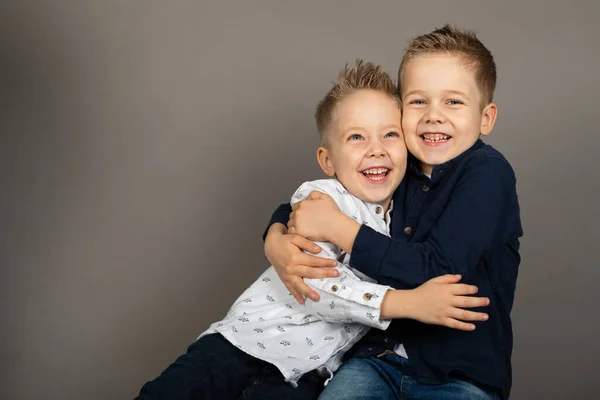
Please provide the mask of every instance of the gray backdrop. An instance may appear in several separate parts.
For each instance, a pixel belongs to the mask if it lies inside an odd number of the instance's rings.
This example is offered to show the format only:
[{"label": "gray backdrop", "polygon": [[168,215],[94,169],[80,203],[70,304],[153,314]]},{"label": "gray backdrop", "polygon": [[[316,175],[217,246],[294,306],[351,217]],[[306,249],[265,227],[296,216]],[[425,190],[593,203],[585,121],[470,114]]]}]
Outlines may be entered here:
[{"label": "gray backdrop", "polygon": [[546,1],[512,2],[282,1],[232,2],[132,0],[63,1],[5,0],[0,3],[0,192],[2,327],[0,398],[5,399],[132,399],[143,382],[154,377],[213,321],[223,316],[231,302],[267,266],[260,237],[271,212],[303,181],[321,177],[315,159],[317,140],[312,117],[314,107],[344,64],[360,56],[382,64],[395,75],[406,39],[448,22],[476,30],[496,56],[499,73],[497,97],[500,118],[489,141],[507,155],[517,172],[525,236],[522,241],[522,262],[515,308],[514,399],[591,399],[597,390],[600,347],[598,241],[598,171],[592,161],[598,150],[599,2],[589,0],[555,6]]}]

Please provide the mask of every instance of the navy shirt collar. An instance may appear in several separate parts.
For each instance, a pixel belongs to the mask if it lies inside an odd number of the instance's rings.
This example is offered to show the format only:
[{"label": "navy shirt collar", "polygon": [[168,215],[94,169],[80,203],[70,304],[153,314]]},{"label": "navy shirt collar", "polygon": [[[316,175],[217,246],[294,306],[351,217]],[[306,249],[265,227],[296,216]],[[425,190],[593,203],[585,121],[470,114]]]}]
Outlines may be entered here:
[{"label": "navy shirt collar", "polygon": [[[431,180],[433,184],[437,183],[446,173],[454,169],[462,159],[466,158],[470,154],[485,145],[481,139],[478,139],[473,145],[473,146],[453,159],[450,160],[442,164],[435,166],[432,171]],[[419,160],[411,154],[409,152],[409,169],[412,175],[422,179],[429,179],[426,175],[421,172],[419,166]]]}]

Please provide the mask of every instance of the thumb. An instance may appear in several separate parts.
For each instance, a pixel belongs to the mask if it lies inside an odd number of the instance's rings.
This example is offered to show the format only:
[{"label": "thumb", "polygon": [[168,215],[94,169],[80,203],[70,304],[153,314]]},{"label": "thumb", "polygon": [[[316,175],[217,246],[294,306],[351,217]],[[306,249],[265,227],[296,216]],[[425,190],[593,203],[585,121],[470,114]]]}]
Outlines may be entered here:
[{"label": "thumb", "polygon": [[313,200],[317,200],[322,198],[326,195],[325,194],[319,191],[311,191],[311,192],[308,197],[308,199]]},{"label": "thumb", "polygon": [[463,277],[459,274],[445,274],[447,275],[442,275],[434,278],[429,281],[429,282],[440,283],[455,283],[459,281]]}]

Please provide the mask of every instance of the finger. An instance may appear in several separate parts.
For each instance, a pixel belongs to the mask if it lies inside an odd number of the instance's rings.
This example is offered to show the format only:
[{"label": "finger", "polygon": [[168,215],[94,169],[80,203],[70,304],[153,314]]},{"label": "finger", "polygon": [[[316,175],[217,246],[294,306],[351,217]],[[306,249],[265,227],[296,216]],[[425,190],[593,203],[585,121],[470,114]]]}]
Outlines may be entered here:
[{"label": "finger", "polygon": [[489,316],[485,313],[466,310],[459,308],[455,308],[450,311],[448,316],[455,319],[462,321],[484,321],[488,320]]},{"label": "finger", "polygon": [[320,298],[319,294],[314,290],[309,287],[302,279],[299,278],[294,280],[294,288],[304,296],[312,300],[313,301],[318,301]]},{"label": "finger", "polygon": [[297,233],[296,228],[293,226],[289,227],[288,228],[288,234],[291,234],[296,235]]},{"label": "finger", "polygon": [[304,265],[300,265],[295,268],[293,273],[291,275],[298,277],[313,279],[326,278],[331,278],[339,276],[339,272],[337,269],[327,268],[320,268],[309,266]]},{"label": "finger", "polygon": [[[326,268],[331,272],[331,268],[336,267],[338,264],[337,260],[312,255],[308,254],[302,254],[301,257],[298,257],[298,265],[305,265],[314,269]],[[336,277],[337,275],[331,275]]]},{"label": "finger", "polygon": [[299,201],[292,205],[292,207],[291,207],[293,211],[297,210],[300,205],[301,202],[302,204],[302,201]]},{"label": "finger", "polygon": [[450,292],[454,295],[472,295],[477,293],[478,291],[478,287],[473,285],[461,284],[453,284]]},{"label": "finger", "polygon": [[295,234],[295,235],[292,239],[291,243],[300,249],[308,251],[314,254],[317,254],[321,252],[321,248],[316,244],[312,241],[305,238],[299,235]]},{"label": "finger", "polygon": [[441,283],[455,283],[461,280],[461,275],[459,274],[446,274],[431,279],[430,282]]},{"label": "finger", "polygon": [[305,299],[303,295],[297,290],[295,288],[292,284],[285,283],[286,288],[287,288],[290,293],[296,300],[299,304],[303,304],[305,303]]},{"label": "finger", "polygon": [[455,307],[460,308],[471,308],[482,307],[489,306],[490,302],[489,298],[485,297],[458,296],[455,296],[452,300],[451,304]]},{"label": "finger", "polygon": [[465,331],[472,331],[476,328],[474,324],[463,322],[452,318],[448,318],[444,321],[443,325],[454,329]]}]

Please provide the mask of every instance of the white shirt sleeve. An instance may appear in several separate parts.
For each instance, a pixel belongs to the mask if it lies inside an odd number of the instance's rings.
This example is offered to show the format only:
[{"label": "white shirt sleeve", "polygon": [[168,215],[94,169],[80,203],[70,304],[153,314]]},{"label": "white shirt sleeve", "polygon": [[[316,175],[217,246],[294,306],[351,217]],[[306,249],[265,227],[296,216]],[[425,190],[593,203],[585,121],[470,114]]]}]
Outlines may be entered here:
[{"label": "white shirt sleeve", "polygon": [[[315,315],[328,322],[341,322],[346,323],[353,322],[380,329],[386,329],[392,321],[380,319],[380,309],[385,293],[389,290],[394,290],[389,286],[383,285],[359,279],[348,267],[338,262],[337,268],[341,275],[335,278],[303,279],[307,284],[319,293],[321,298],[317,303],[308,298],[304,306]],[[312,190],[316,190],[331,196],[343,213],[352,216],[352,200],[339,182],[333,179],[325,179],[314,181],[306,182],[296,191],[291,200],[291,204],[306,199]],[[317,256],[339,260],[341,249],[329,242],[315,242],[323,249]]]}]

